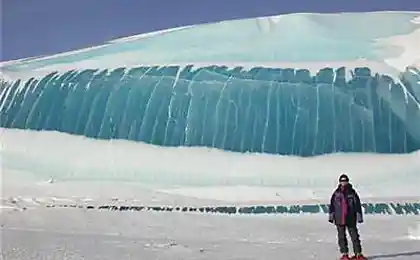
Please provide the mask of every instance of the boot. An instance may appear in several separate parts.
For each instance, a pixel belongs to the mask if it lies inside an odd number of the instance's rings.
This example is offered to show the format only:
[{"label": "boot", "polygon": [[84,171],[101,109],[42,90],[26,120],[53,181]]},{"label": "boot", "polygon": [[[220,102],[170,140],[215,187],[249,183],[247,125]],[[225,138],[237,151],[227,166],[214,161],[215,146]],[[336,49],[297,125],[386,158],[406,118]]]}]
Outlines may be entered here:
[{"label": "boot", "polygon": [[354,260],[367,260],[367,258],[363,256],[364,255],[360,253],[358,254],[357,254],[350,259]]},{"label": "boot", "polygon": [[341,258],[339,259],[342,260],[350,260],[350,256],[349,258],[348,254],[343,254]]}]

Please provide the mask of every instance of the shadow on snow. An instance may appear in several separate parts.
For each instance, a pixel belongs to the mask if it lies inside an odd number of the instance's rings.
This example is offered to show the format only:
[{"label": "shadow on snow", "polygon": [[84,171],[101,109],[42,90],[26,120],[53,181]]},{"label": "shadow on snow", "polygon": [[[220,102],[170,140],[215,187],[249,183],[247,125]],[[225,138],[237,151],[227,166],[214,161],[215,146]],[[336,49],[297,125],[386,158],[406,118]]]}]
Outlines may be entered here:
[{"label": "shadow on snow", "polygon": [[420,251],[414,251],[412,252],[403,252],[391,254],[387,254],[377,255],[369,256],[368,259],[376,259],[389,258],[393,258],[403,256],[420,256]]}]

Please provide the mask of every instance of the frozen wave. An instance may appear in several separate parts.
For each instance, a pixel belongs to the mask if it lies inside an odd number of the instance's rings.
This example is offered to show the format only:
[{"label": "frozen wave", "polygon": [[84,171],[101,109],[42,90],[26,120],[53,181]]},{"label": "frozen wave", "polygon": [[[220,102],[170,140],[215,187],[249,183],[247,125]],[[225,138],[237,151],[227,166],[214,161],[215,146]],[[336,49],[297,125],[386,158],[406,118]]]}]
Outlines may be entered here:
[{"label": "frozen wave", "polygon": [[[0,87],[0,127],[41,130],[53,130],[102,139],[125,139],[166,146],[203,146],[235,151],[307,156],[338,152],[406,153],[420,149],[420,70],[410,66],[395,79],[383,74],[374,74],[367,66],[350,70],[343,68],[323,68],[314,75],[307,69],[254,67],[248,70],[242,67],[210,66],[196,68],[191,65],[184,67],[179,66],[123,68],[112,70],[73,70],[63,73],[52,73],[40,79],[32,78],[26,81],[4,82]],[[352,73],[351,79],[346,79],[346,73]]]},{"label": "frozen wave", "polygon": [[52,130],[102,139],[124,139],[166,146],[202,146],[234,151],[306,156],[340,152],[408,153],[420,149],[420,74],[417,62],[420,56],[416,47],[419,40],[419,12],[378,12],[374,13],[311,14],[295,14],[230,21],[178,28],[115,40],[100,46],[50,56],[3,63],[0,91],[0,122],[2,127],[41,130]]}]

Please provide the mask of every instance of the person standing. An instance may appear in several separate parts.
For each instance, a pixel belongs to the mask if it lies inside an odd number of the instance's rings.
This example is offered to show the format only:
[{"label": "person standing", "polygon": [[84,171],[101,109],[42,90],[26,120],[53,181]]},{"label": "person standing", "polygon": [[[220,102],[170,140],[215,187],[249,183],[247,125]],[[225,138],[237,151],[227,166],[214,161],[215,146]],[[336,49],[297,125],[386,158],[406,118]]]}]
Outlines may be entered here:
[{"label": "person standing", "polygon": [[[337,229],[339,250],[342,255],[341,260],[350,260],[348,259],[363,260],[367,259],[362,255],[362,249],[357,223],[363,223],[363,216],[361,202],[358,194],[350,183],[349,178],[346,174],[342,174],[339,178],[339,184],[337,188],[332,194],[329,207],[329,222],[335,224]],[[349,255],[348,243],[347,239],[346,230],[348,230],[352,243],[355,255],[350,259]]]}]

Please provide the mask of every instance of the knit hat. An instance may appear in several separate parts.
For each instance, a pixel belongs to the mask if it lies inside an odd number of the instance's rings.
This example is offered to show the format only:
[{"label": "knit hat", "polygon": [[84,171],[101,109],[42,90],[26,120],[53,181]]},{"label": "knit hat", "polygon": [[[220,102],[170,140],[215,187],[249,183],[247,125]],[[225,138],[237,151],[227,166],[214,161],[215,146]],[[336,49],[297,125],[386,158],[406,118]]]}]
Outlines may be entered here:
[{"label": "knit hat", "polygon": [[349,182],[349,177],[345,174],[341,174],[339,178],[339,182],[344,181]]}]

